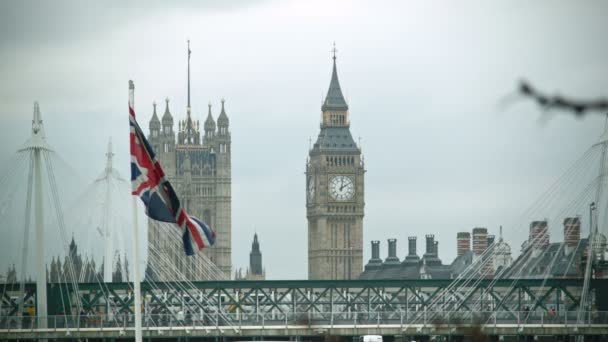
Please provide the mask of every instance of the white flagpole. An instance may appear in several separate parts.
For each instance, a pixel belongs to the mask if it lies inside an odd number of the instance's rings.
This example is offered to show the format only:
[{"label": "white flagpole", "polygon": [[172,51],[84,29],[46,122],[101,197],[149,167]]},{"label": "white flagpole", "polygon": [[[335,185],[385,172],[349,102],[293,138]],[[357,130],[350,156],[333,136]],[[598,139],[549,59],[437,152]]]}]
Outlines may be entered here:
[{"label": "white flagpole", "polygon": [[[141,290],[140,286],[139,257],[139,242],[137,210],[137,200],[135,196],[132,197],[133,217],[133,233],[134,231],[133,244],[134,276],[133,280],[134,284],[135,326],[135,342],[142,342],[142,328],[141,305]],[[129,104],[134,111],[134,84],[131,79],[129,82]]]}]

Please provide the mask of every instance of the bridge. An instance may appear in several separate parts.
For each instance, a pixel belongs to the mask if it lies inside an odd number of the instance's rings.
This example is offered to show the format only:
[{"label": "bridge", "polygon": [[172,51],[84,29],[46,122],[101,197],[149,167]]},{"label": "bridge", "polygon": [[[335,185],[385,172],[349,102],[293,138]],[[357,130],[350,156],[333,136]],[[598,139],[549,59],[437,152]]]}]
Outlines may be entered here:
[{"label": "bridge", "polygon": [[[595,301],[593,311],[585,312],[583,320],[579,320],[583,279],[508,279],[492,280],[486,279],[471,285],[455,287],[453,280],[359,280],[337,281],[213,281],[182,283],[142,283],[143,335],[148,338],[196,337],[213,338],[303,338],[331,336],[353,337],[370,334],[401,337],[443,336],[457,338],[478,331],[486,335],[505,336],[578,335],[600,336],[608,334],[608,292],[608,279],[596,279],[590,282],[590,292]],[[9,313],[0,319],[0,336],[11,339],[133,338],[134,313],[132,283],[84,283],[74,289],[71,283],[47,285],[49,317],[24,317],[19,315],[19,286],[6,286],[3,290],[1,311]],[[82,299],[82,309],[86,314],[78,315],[76,305],[67,312],[58,312],[65,301],[77,296]],[[37,302],[35,284],[27,283],[25,302]],[[39,328],[41,320],[45,320],[44,328]]]},{"label": "bridge", "polygon": [[[101,219],[94,214],[78,215],[91,221],[71,226],[100,231],[105,265],[101,274],[97,274],[90,260],[81,263],[68,245],[68,234],[54,170],[56,154],[46,143],[40,110],[36,104],[32,129],[32,137],[11,163],[8,172],[0,174],[0,188],[9,189],[0,195],[0,203],[12,205],[14,192],[25,192],[24,232],[19,279],[0,281],[0,339],[13,340],[78,339],[127,339],[135,336],[135,314],[143,313],[143,336],[148,339],[207,339],[211,340],[270,339],[321,339],[329,336],[349,339],[364,335],[375,334],[402,339],[436,339],[461,340],[465,336],[487,335],[500,340],[545,336],[576,336],[577,340],[592,340],[608,335],[608,246],[606,237],[608,224],[608,197],[604,191],[608,181],[608,131],[525,215],[532,217],[547,217],[555,223],[568,214],[590,211],[588,219],[578,216],[588,230],[584,245],[578,237],[574,244],[579,254],[572,252],[572,241],[555,243],[539,264],[540,245],[548,245],[548,230],[537,230],[522,246],[521,254],[513,265],[495,270],[492,266],[495,250],[489,247],[453,279],[428,279],[312,281],[229,281],[203,252],[196,256],[206,260],[196,274],[204,274],[205,281],[188,280],[188,271],[175,266],[174,261],[166,257],[159,246],[149,245],[148,251],[159,260],[159,270],[173,282],[154,281],[152,276],[140,283],[113,281],[114,237],[126,235],[116,221],[130,215],[120,211],[126,206],[111,202],[117,196],[130,197],[129,186],[112,167],[112,150],[109,144],[105,171],[84,193],[101,193],[102,201],[81,199],[82,213],[101,208]],[[45,218],[44,207],[55,216],[54,225],[65,248],[66,263],[55,278],[46,276],[45,231],[51,229]],[[172,225],[160,226],[176,237],[163,242],[179,249],[180,234]],[[0,210],[0,221],[13,212],[23,213],[23,207]],[[35,248],[28,246],[30,221],[34,223]],[[26,281],[28,262],[34,264],[34,282]],[[528,234],[519,230],[526,225],[512,224],[515,238]],[[26,186],[19,185],[17,177],[27,175]],[[121,222],[127,226],[138,227],[130,222]],[[567,230],[565,237],[574,236]],[[140,296],[135,296],[140,285]]]}]

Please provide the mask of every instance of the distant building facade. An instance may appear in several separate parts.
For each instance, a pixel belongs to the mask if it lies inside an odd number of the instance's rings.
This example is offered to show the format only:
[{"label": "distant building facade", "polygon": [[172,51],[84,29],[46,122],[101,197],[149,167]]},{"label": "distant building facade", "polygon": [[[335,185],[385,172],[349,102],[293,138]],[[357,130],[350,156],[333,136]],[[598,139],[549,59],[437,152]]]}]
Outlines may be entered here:
[{"label": "distant building facade", "polygon": [[332,76],[328,92],[322,107],[322,119],[318,138],[309,152],[306,167],[306,205],[308,225],[308,279],[357,279],[363,267],[363,240],[364,194],[364,165],[361,151],[354,141],[350,131],[349,109],[339,84],[336,66],[336,58],[334,53]]},{"label": "distant building facade", "polygon": [[[522,245],[521,253],[508,270],[507,277],[530,278],[543,278],[549,276],[556,278],[579,278],[584,276],[589,252],[589,238],[581,238],[581,222],[579,217],[568,217],[563,220],[563,226],[564,242],[551,242],[548,227],[549,223],[545,220],[531,222],[529,230],[529,238]],[[592,270],[594,278],[603,278],[607,276],[606,238],[601,233],[598,239],[600,243],[596,243],[595,260]]]},{"label": "distant building facade", "polygon": [[503,239],[501,226],[498,239],[493,235],[489,235],[486,227],[475,227],[471,234],[464,232],[457,233],[457,257],[449,264],[443,264],[438,254],[438,243],[432,234],[426,235],[426,250],[422,257],[418,256],[416,249],[416,237],[408,237],[408,254],[401,262],[396,253],[396,239],[388,239],[388,256],[384,261],[380,257],[380,241],[371,241],[372,255],[359,279],[454,279],[465,272],[467,278],[532,279],[559,278],[583,278],[585,274],[588,261],[593,263],[590,268],[592,278],[608,278],[608,239],[602,234],[598,232],[593,252],[594,260],[589,260],[589,238],[581,238],[581,222],[579,217],[568,217],[563,220],[563,242],[550,242],[549,225],[547,221],[534,221],[530,223],[528,239],[522,244],[521,252],[514,261],[510,245]]},{"label": "distant building facade", "polygon": [[[68,256],[67,254],[62,262],[60,257],[53,257],[49,266],[47,266],[47,283],[65,283],[74,281],[79,282],[97,282],[103,279],[103,263],[98,268],[93,258],[83,258],[79,251],[73,236],[69,246]],[[118,273],[129,272],[122,269],[119,256],[118,267]],[[113,281],[123,282],[122,276],[119,280],[113,277]]]},{"label": "distant building facade", "polygon": [[[207,116],[201,131],[199,121],[193,119],[190,101],[190,76],[188,72],[188,105],[186,109],[186,119],[177,122],[177,134],[174,130],[174,120],[169,108],[169,99],[166,100],[165,109],[162,119],[158,117],[155,104],[152,118],[149,124],[149,142],[154,148],[168,178],[174,187],[187,212],[196,217],[200,218],[212,228],[217,234],[215,246],[202,250],[227,278],[231,276],[231,136],[229,128],[229,120],[225,108],[225,102],[222,98],[220,112],[216,122],[213,117],[211,104],[209,104]],[[185,258],[183,250],[175,247],[173,234],[154,222],[148,222],[148,266],[146,272],[146,277],[157,281],[174,280],[176,270],[185,278],[191,280],[202,280],[208,278],[204,259],[198,255]]]},{"label": "distant building facade", "polygon": [[[487,236],[487,228],[473,228],[473,234],[466,232],[459,232],[456,239],[457,247],[457,257],[449,264],[444,264],[439,256],[439,243],[433,234],[426,234],[425,239],[425,249],[421,258],[417,253],[417,236],[408,237],[408,252],[405,258],[401,261],[397,255],[397,239],[388,239],[388,257],[383,261],[380,257],[380,241],[371,241],[372,257],[366,265],[359,279],[455,279],[476,263],[479,265],[476,277],[490,278],[495,274],[510,266],[512,262],[511,248],[502,238],[502,230],[498,241],[492,236]],[[473,249],[471,249],[471,236],[473,236]]]}]

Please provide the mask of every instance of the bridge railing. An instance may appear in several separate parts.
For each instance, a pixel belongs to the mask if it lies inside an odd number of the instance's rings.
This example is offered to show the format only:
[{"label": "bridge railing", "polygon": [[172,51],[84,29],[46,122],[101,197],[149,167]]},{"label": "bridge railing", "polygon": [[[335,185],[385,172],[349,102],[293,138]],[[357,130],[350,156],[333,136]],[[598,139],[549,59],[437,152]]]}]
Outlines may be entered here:
[{"label": "bridge railing", "polygon": [[[540,311],[536,312],[492,311],[486,312],[456,311],[404,311],[402,312],[329,312],[325,313],[313,312],[227,314],[191,313],[179,313],[171,315],[154,315],[144,314],[143,325],[147,329],[189,327],[207,329],[232,329],[246,327],[328,326],[332,327],[347,326],[384,326],[388,325],[405,327],[409,325],[438,326],[511,325],[523,326],[530,325],[562,325],[569,326],[592,325],[608,325],[608,311],[596,311],[584,312],[582,322],[578,323],[579,311]],[[44,317],[16,316],[0,317],[0,330],[37,330],[40,326],[50,330],[65,329],[122,329],[134,327],[134,314],[118,314],[113,316],[99,315],[85,315],[73,316],[65,315]]]}]

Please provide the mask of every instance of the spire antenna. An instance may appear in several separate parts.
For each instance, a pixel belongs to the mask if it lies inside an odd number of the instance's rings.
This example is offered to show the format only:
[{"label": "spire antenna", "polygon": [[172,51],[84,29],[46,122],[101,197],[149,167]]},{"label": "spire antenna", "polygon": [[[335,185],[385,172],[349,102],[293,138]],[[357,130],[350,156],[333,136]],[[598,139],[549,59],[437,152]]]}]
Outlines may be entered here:
[{"label": "spire antenna", "polygon": [[188,102],[187,106],[188,108],[188,114],[190,114],[191,103],[190,100],[190,58],[191,54],[190,45],[190,40],[187,40],[188,56],[188,90],[187,88],[188,94],[187,93],[188,99],[187,97]]},{"label": "spire antenna", "polygon": [[335,62],[336,58],[336,54],[338,50],[337,51],[335,40],[333,43],[333,47],[331,51],[333,54],[333,59]]}]

